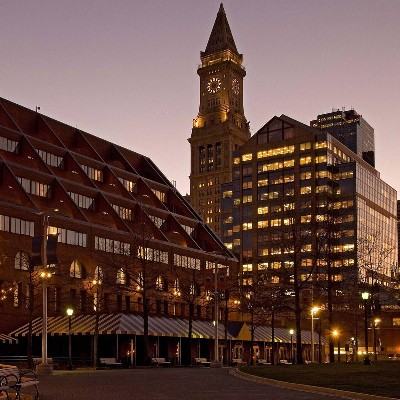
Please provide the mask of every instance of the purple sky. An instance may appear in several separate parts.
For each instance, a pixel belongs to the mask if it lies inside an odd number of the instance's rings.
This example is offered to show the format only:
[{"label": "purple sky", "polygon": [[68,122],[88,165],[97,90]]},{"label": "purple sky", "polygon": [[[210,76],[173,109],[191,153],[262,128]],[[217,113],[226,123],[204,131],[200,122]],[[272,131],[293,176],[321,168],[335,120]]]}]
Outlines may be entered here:
[{"label": "purple sky", "polygon": [[[201,50],[205,49],[219,6],[219,1],[203,0],[71,0],[65,1],[43,0],[0,0],[0,96],[32,109],[40,105],[42,113],[150,157],[170,180],[175,180],[182,195],[189,191],[190,154],[188,141],[199,104],[199,79],[196,72]],[[244,83],[245,112],[253,134],[272,117],[283,113],[306,124],[320,113],[330,112],[332,108],[353,107],[375,128],[376,165],[383,179],[400,191],[400,0],[394,0],[278,0],[225,0],[224,6],[239,52],[243,53],[247,76]]]}]

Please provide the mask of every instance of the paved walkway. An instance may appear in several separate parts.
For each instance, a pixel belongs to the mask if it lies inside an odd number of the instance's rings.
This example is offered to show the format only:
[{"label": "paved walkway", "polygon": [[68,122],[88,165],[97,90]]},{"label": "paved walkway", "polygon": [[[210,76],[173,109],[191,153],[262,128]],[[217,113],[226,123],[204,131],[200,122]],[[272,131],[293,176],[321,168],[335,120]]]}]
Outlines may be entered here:
[{"label": "paved walkway", "polygon": [[254,400],[262,399],[275,400],[321,400],[340,399],[338,397],[321,394],[299,391],[242,380],[229,374],[229,370],[225,368],[220,369],[200,368],[153,368],[139,369],[127,370],[96,370],[54,371],[53,375],[47,376],[39,376],[41,400],[107,400],[111,399],[134,400],[239,400],[247,399]]}]

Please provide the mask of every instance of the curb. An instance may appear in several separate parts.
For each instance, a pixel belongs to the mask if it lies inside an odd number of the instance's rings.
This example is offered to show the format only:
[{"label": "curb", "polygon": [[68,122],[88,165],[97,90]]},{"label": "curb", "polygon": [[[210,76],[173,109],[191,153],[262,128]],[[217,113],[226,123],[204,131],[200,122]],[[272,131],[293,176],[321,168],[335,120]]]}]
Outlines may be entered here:
[{"label": "curb", "polygon": [[237,368],[231,368],[229,371],[230,374],[238,378],[252,382],[285,388],[300,391],[322,394],[353,400],[394,400],[397,398],[372,395],[363,393],[359,393],[341,390],[337,389],[320,387],[303,384],[294,383],[275,380],[267,378],[260,377],[242,372]]}]

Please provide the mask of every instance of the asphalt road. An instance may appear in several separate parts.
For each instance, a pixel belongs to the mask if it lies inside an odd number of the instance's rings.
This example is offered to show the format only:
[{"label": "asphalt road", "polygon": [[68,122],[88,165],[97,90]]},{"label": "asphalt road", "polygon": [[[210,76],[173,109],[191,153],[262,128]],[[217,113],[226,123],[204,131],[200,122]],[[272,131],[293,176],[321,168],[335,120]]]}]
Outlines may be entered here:
[{"label": "asphalt road", "polygon": [[92,370],[54,371],[53,375],[37,377],[40,381],[39,390],[41,400],[73,400],[77,399],[94,400],[118,399],[151,400],[256,400],[261,399],[304,400],[326,400],[338,398],[332,396],[286,389],[247,381],[231,376],[226,368],[219,369],[203,368],[137,368],[139,369],[105,370]]}]

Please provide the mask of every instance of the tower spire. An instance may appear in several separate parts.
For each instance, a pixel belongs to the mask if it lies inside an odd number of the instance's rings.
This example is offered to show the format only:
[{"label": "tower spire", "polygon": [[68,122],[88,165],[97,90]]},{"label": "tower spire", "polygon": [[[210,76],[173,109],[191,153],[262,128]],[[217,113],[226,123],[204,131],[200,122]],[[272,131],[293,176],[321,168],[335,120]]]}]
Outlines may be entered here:
[{"label": "tower spire", "polygon": [[213,53],[229,49],[238,55],[238,53],[228,21],[226,15],[224,8],[221,2],[219,10],[216,17],[212,31],[207,44],[206,49],[203,55],[207,55]]}]

